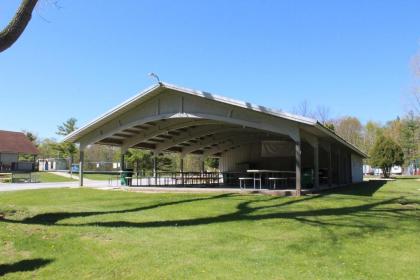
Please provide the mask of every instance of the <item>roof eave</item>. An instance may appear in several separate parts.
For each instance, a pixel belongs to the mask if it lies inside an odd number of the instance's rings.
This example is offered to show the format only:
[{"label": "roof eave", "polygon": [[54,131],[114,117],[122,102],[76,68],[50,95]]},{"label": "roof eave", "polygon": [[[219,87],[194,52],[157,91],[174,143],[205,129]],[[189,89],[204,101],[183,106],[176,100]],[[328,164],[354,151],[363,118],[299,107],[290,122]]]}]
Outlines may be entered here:
[{"label": "roof eave", "polygon": [[340,136],[323,125],[319,122],[317,121],[315,125],[315,127],[316,127],[336,140],[340,142],[364,158],[368,158],[368,155],[363,152],[358,148],[344,139]]},{"label": "roof eave", "polygon": [[142,98],[151,92],[163,86],[160,82],[142,91],[138,94],[113,108],[101,115],[97,118],[81,127],[71,133],[63,138],[63,142],[69,141],[71,142],[75,142],[81,138],[85,134],[89,132],[88,130],[89,128],[94,129],[93,127],[105,121],[112,116],[127,106],[128,106]]}]

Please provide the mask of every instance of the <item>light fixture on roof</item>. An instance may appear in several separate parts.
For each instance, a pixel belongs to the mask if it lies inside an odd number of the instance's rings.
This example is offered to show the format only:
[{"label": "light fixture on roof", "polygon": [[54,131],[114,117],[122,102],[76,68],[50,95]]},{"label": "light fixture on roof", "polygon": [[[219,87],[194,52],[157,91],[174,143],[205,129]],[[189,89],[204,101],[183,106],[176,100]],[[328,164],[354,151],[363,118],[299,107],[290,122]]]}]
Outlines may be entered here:
[{"label": "light fixture on roof", "polygon": [[150,77],[156,79],[156,80],[160,85],[161,83],[158,75],[152,72],[148,74]]}]

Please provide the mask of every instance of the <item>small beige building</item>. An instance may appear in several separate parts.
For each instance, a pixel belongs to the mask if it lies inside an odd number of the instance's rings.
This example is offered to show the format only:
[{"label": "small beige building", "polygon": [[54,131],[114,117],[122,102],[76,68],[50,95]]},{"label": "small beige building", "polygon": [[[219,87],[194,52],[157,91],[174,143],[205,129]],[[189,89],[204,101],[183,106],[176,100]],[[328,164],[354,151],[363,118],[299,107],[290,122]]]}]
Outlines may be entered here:
[{"label": "small beige building", "polygon": [[42,159],[38,159],[38,170],[41,171],[64,171],[69,170],[69,164],[67,159],[59,158],[44,158]]},{"label": "small beige building", "polygon": [[[8,131],[0,130],[0,172],[35,171],[35,161],[38,151],[35,145],[28,139],[24,133],[20,132]],[[22,159],[23,155],[25,159]]]},{"label": "small beige building", "polygon": [[[149,149],[156,155],[163,152],[178,152],[182,157],[188,154],[197,154],[203,159],[207,157],[220,157],[220,173],[243,174],[250,170],[268,170],[285,173],[293,184],[293,188],[299,196],[302,186],[303,172],[311,169],[313,176],[313,187],[317,188],[321,185],[329,186],[347,184],[363,181],[362,159],[367,156],[354,146],[343,139],[314,119],[295,115],[215,95],[208,92],[189,89],[165,83],[159,83],[135,96],[72,133],[65,140],[79,143],[81,152],[81,166],[83,167],[83,151],[88,145],[99,144],[120,146],[123,154],[130,148]],[[80,168],[80,184],[83,185],[83,168]]]}]

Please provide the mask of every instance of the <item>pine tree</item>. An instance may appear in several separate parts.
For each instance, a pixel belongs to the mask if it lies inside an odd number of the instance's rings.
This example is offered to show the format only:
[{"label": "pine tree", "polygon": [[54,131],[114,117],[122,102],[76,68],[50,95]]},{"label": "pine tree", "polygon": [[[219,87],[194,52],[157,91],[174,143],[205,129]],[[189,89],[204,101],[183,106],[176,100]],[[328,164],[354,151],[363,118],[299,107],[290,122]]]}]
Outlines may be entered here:
[{"label": "pine tree", "polygon": [[401,165],[404,161],[404,154],[400,146],[390,138],[383,136],[378,137],[374,146],[371,152],[370,162],[372,166],[378,167],[382,169],[385,178],[389,178],[392,166],[397,165]]}]

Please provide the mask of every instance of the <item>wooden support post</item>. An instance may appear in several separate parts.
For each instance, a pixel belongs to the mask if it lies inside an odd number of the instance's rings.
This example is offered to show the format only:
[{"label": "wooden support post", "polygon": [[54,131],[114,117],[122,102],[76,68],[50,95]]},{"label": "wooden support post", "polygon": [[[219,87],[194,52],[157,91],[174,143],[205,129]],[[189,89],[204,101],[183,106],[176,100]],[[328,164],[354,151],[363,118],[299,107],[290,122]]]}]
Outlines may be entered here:
[{"label": "wooden support post", "polygon": [[296,171],[296,186],[295,184],[296,190],[296,196],[300,196],[301,194],[301,143],[299,142],[295,142],[295,153]]},{"label": "wooden support post", "polygon": [[318,189],[319,187],[319,148],[318,141],[316,141],[313,146],[314,150],[314,185],[314,189]]},{"label": "wooden support post", "polygon": [[157,176],[158,178],[157,165],[157,157],[156,153],[153,153],[153,176],[155,180],[155,185],[158,185],[157,178],[158,180]]},{"label": "wooden support post", "polygon": [[332,186],[332,182],[334,181],[332,181],[333,177],[332,179],[333,174],[332,169],[332,148],[330,143],[328,153],[329,157],[328,166],[328,186],[330,187]]},{"label": "wooden support post", "polygon": [[79,157],[80,158],[79,161],[79,186],[82,187],[83,185],[83,181],[84,171],[83,173],[84,165],[84,150],[80,150]]},{"label": "wooden support post", "polygon": [[205,172],[205,166],[204,157],[200,157],[200,172],[203,173]]},{"label": "wooden support post", "polygon": [[181,179],[181,183],[184,187],[184,158],[182,157],[180,157],[180,167]]},{"label": "wooden support post", "polygon": [[337,171],[338,177],[337,181],[338,185],[341,185],[342,183],[342,165],[341,160],[342,162],[341,151],[339,147],[337,149],[337,154],[338,158],[337,163]]},{"label": "wooden support post", "polygon": [[120,170],[123,171],[125,170],[125,154],[122,150],[121,152],[120,161]]}]

